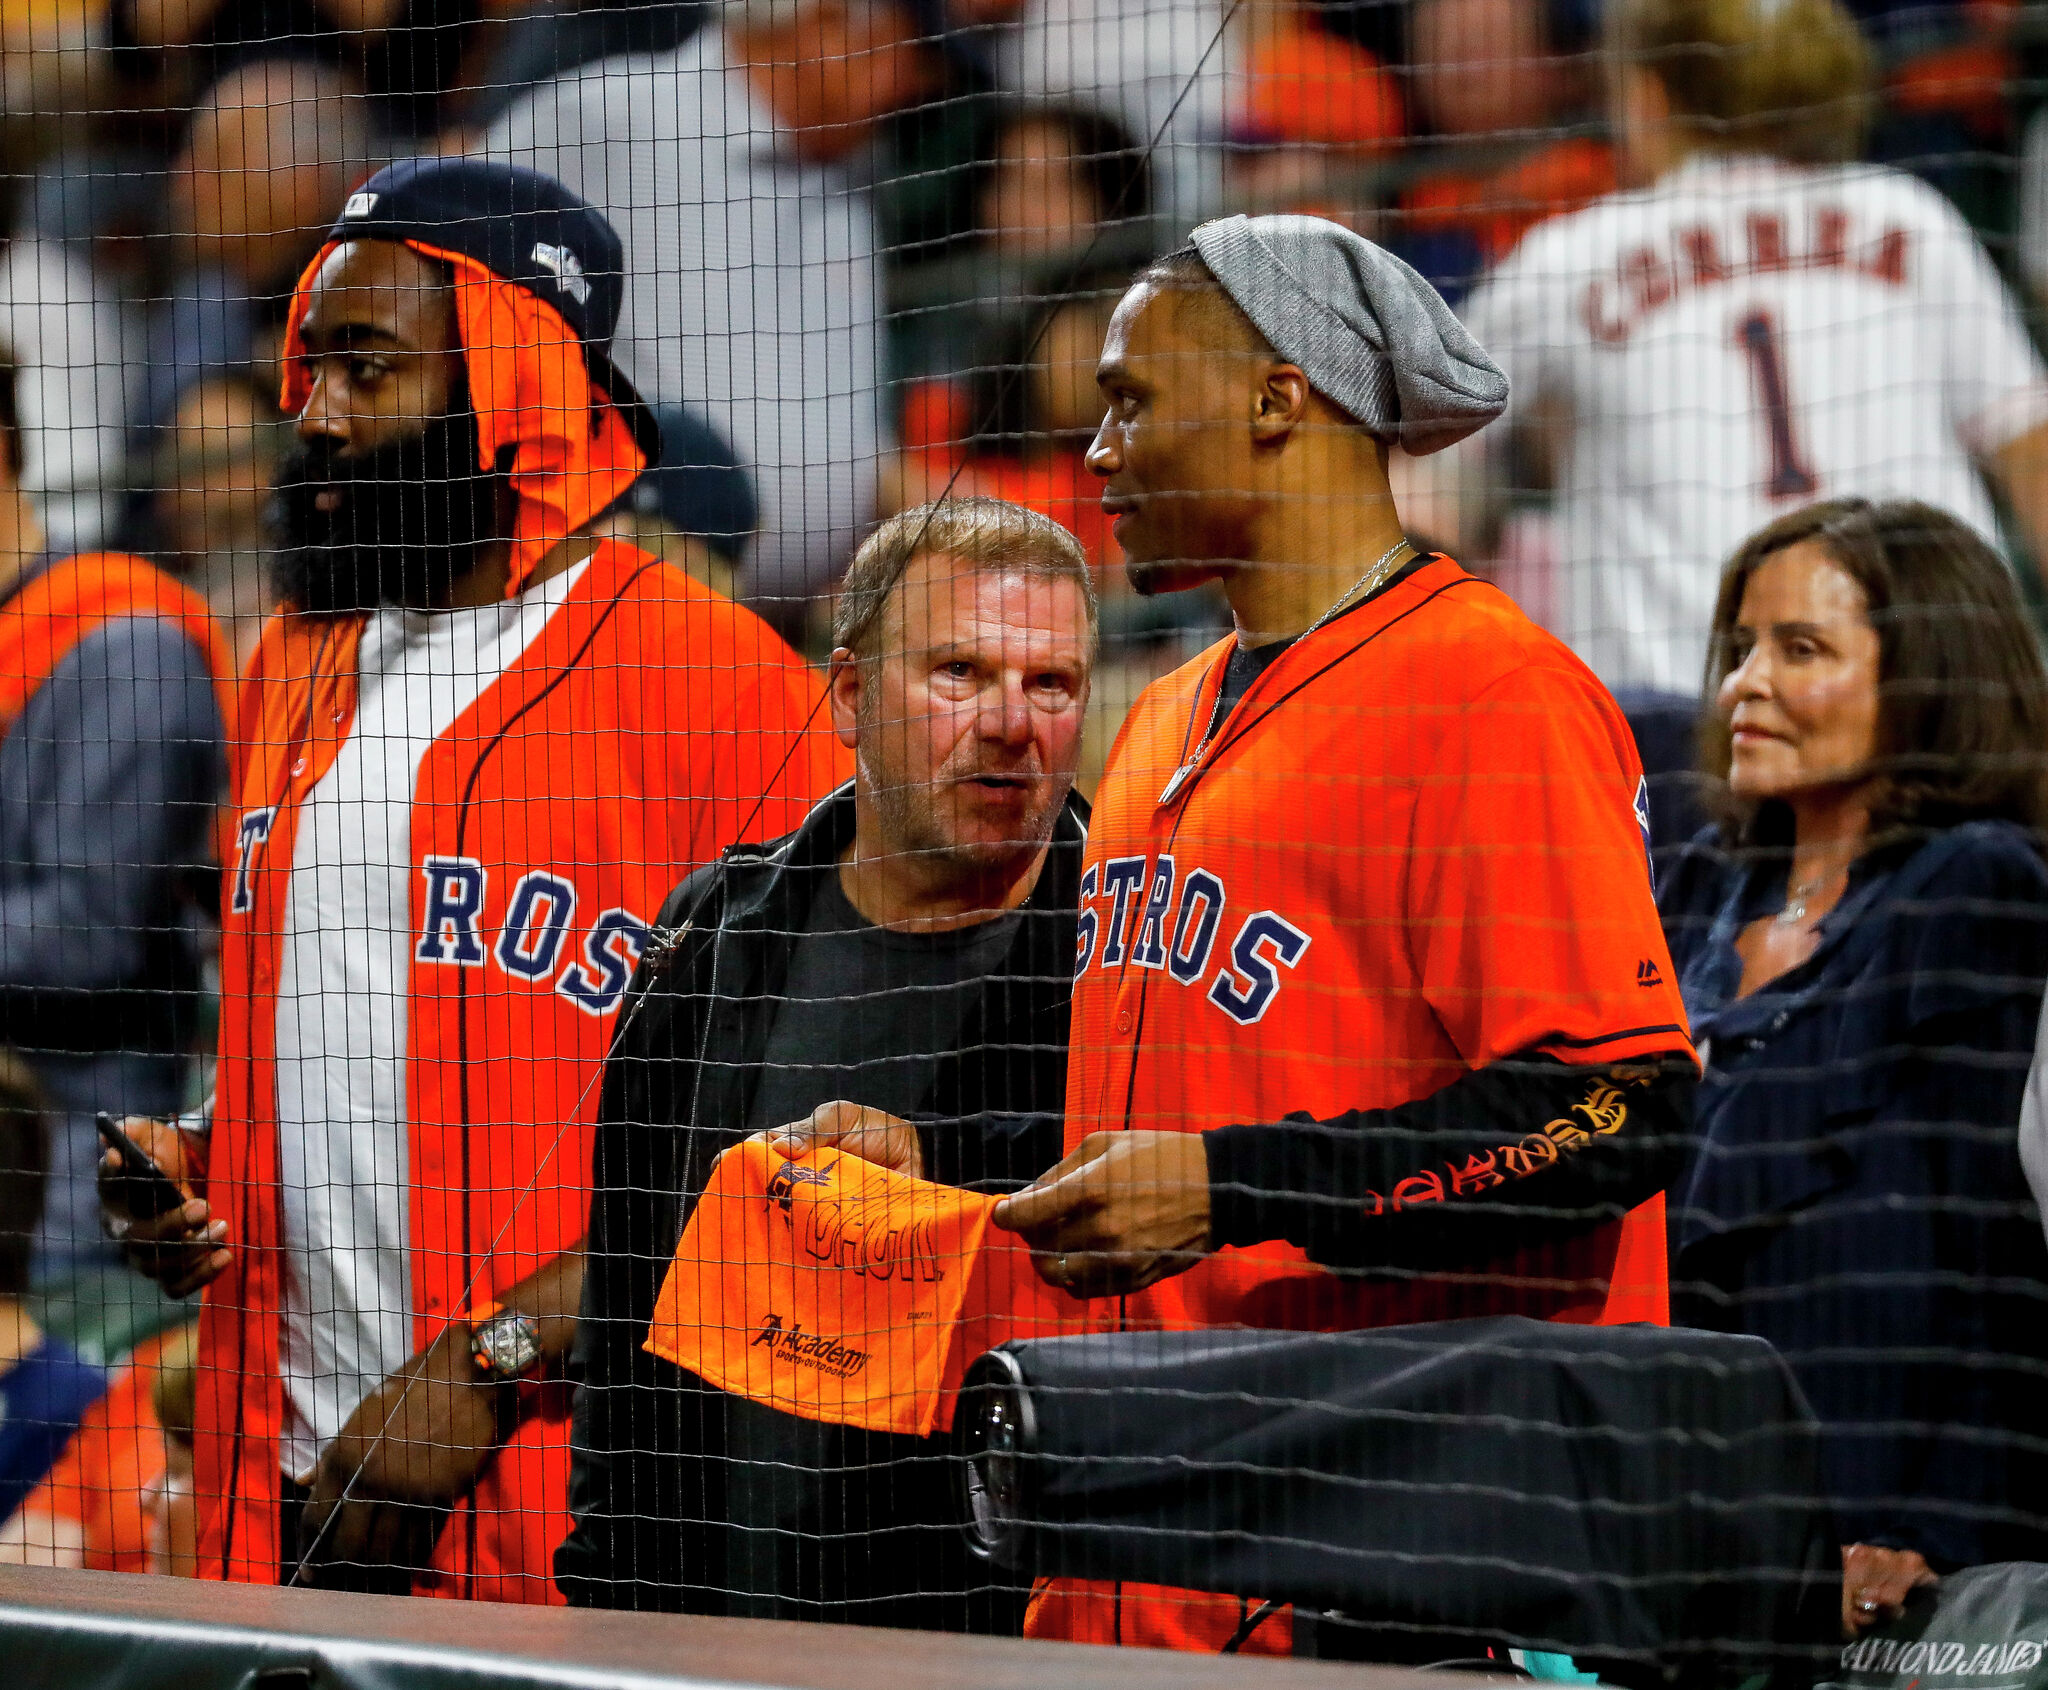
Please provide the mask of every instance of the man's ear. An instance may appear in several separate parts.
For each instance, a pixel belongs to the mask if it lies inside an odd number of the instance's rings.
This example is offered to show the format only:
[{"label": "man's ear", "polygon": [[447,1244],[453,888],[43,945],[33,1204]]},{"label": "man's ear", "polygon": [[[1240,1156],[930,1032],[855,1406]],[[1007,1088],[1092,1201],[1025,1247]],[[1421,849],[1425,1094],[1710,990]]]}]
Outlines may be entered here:
[{"label": "man's ear", "polygon": [[862,675],[860,661],[848,647],[836,647],[831,653],[826,684],[835,734],[843,745],[850,750],[855,749]]},{"label": "man's ear", "polygon": [[1261,445],[1280,445],[1306,420],[1312,392],[1311,384],[1303,371],[1295,364],[1281,363],[1267,366],[1254,396],[1252,431],[1254,442]]}]

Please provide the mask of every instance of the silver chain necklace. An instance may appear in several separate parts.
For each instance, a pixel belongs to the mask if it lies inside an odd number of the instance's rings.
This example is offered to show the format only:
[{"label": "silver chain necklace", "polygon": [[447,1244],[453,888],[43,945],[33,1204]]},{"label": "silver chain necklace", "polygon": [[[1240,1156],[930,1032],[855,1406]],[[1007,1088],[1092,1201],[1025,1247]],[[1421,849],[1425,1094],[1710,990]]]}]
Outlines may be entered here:
[{"label": "silver chain necklace", "polygon": [[1330,622],[1361,594],[1368,596],[1386,583],[1402,553],[1411,549],[1405,535],[1377,559],[1344,594],[1340,597],[1297,638],[1305,639]]},{"label": "silver chain necklace", "polygon": [[[1401,554],[1412,549],[1405,536],[1386,551],[1320,616],[1290,644],[1304,640],[1330,622],[1361,594],[1368,596],[1384,585],[1402,559]],[[1156,802],[1161,806],[1171,803],[1181,790],[1207,750],[1211,736],[1205,735],[1191,756],[1175,770]]]}]

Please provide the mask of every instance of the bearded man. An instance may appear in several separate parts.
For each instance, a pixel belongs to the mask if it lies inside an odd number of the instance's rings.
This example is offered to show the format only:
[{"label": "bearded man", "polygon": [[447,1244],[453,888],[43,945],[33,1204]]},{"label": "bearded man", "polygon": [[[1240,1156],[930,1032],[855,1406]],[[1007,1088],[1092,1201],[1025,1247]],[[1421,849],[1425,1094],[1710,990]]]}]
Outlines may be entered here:
[{"label": "bearded man", "polygon": [[205,1284],[196,1429],[201,1575],[547,1602],[549,1557],[566,1528],[568,1393],[559,1376],[580,1294],[595,1083],[624,991],[664,889],[741,837],[771,836],[791,825],[838,774],[815,682],[758,619],[648,554],[590,531],[659,451],[659,430],[608,355],[623,284],[619,240],[600,215],[548,178],[500,166],[426,158],[390,166],[352,195],[293,298],[283,399],[300,444],[277,481],[281,610],[252,659],[223,913],[223,1018],[216,1106],[196,1130],[132,1125],[191,1200],[158,1222],[114,1211],[139,1265],[180,1295]]},{"label": "bearded man", "polygon": [[880,526],[851,564],[837,607],[829,689],[836,732],[856,756],[856,778],[774,846],[737,849],[678,888],[661,923],[686,937],[633,987],[631,1018],[610,1056],[594,1174],[589,1264],[578,1341],[571,1536],[556,1559],[561,1588],[578,1604],[1015,1633],[1024,1601],[970,1559],[957,1526],[944,1440],[819,1424],[723,1393],[643,1346],[678,1241],[720,1153],[751,1133],[838,1140],[862,1155],[861,1118],[901,1130],[893,1165],[937,1183],[1014,1188],[1057,1161],[1085,804],[1071,793],[1096,642],[1095,592],[1078,542],[1049,518],[996,500],[962,499],[906,511]]}]

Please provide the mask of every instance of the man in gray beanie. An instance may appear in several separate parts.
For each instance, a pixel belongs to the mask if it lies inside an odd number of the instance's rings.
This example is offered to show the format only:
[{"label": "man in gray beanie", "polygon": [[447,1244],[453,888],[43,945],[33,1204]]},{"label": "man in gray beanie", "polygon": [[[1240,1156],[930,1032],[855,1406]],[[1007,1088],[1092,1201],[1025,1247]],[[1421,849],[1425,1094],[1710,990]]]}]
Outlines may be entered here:
[{"label": "man in gray beanie", "polygon": [[[1108,410],[1088,457],[1141,593],[1221,583],[1236,635],[1150,688],[1133,707],[1100,786],[1083,879],[1063,1162],[994,1216],[1029,1239],[1045,1279],[1089,1299],[1106,1326],[1348,1328],[1507,1312],[1576,1319],[1666,1319],[1661,1190],[1685,1135],[1696,1068],[1656,911],[1640,815],[1642,776],[1626,723],[1590,671],[1492,587],[1407,541],[1388,486],[1388,450],[1435,451],[1482,427],[1505,406],[1508,383],[1421,276],[1340,225],[1292,216],[1218,220],[1140,275],[1114,314],[1097,375]],[[1103,1642],[1287,1652],[1287,1611],[1257,1623],[1235,1598],[1056,1579],[1034,1599],[1031,1633]]]},{"label": "man in gray beanie", "polygon": [[[1103,1328],[1335,1330],[1506,1312],[1579,1321],[1668,1320],[1662,1187],[1684,1145],[1697,1069],[1652,895],[1638,757],[1620,711],[1587,669],[1496,590],[1406,539],[1386,479],[1390,446],[1430,452],[1486,424],[1505,404],[1506,382],[1419,275],[1350,231],[1313,218],[1233,218],[1211,224],[1139,276],[1114,313],[1097,376],[1108,409],[1088,457],[1140,593],[1221,583],[1235,635],[1145,691],[1128,716],[1101,780],[1082,874],[1062,1162],[993,1213],[1032,1245],[1041,1277],[1082,1299]],[[1033,1596],[1030,1635],[1210,1651],[1289,1652],[1289,1610],[1194,1592],[1054,1578]],[[908,1167],[909,1130],[846,1107],[844,1148]]]}]

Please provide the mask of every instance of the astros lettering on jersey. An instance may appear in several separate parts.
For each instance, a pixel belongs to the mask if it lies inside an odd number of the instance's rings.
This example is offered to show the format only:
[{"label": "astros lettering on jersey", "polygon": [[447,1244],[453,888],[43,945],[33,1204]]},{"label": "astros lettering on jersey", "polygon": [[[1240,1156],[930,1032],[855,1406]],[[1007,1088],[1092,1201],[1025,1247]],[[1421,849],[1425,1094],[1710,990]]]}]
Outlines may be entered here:
[{"label": "astros lettering on jersey", "polygon": [[[1422,1156],[1379,1190],[1355,1193],[1357,1229],[1381,1217],[1492,1198],[1621,1140],[1636,1102],[1604,1079],[1615,1063],[1691,1052],[1654,901],[1634,741],[1616,706],[1588,670],[1499,593],[1439,556],[1288,648],[1209,734],[1231,641],[1155,684],[1138,700],[1112,752],[1097,800],[1082,888],[1066,1123],[1069,1150],[1091,1132],[1126,1129],[1192,1131],[1405,1106],[1517,1054],[1593,1070],[1576,1105],[1501,1133],[1496,1148],[1448,1163]],[[1336,1274],[1284,1241],[1221,1249],[1148,1290],[1090,1305],[1103,1325],[1331,1330],[1507,1311],[1565,1320],[1666,1318],[1661,1193],[1624,1218],[1456,1273]],[[1240,1620],[1237,1599],[1060,1582],[1039,1591],[1029,1627],[1034,1635],[1217,1649]],[[1254,1641],[1284,1648],[1285,1626],[1266,1626]]]},{"label": "astros lettering on jersey", "polygon": [[[405,1220],[415,1348],[580,1240],[585,1224],[597,1077],[624,987],[668,889],[735,840],[786,833],[840,776],[838,749],[817,724],[818,682],[760,620],[645,553],[605,540],[529,642],[426,749],[410,799],[411,868],[405,1031]],[[361,618],[288,615],[273,620],[253,660],[242,700],[247,739],[223,910],[221,1057],[207,1172],[208,1199],[227,1218],[236,1253],[204,1304],[196,1436],[202,1574],[265,1584],[277,1580],[284,1396],[279,1367],[284,1254],[276,1062],[295,840],[315,792],[355,730]],[[567,1530],[567,1390],[546,1382],[523,1386],[529,1411],[438,1541],[424,1592],[554,1602],[550,1554]]]}]

